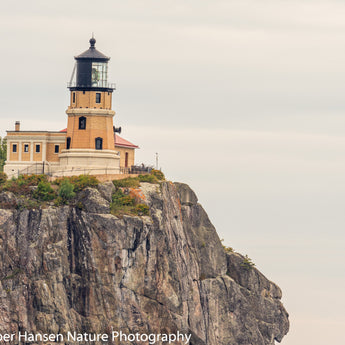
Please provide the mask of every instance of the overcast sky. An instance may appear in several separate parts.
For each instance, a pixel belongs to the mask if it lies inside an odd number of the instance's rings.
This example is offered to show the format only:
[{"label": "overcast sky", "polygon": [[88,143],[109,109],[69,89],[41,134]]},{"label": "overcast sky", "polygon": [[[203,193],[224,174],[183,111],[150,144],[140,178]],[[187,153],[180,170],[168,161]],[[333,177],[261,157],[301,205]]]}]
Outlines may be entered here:
[{"label": "overcast sky", "polygon": [[283,304],[290,314],[291,330],[283,340],[284,345],[320,345],[344,343],[345,307],[344,201],[345,189],[345,101],[344,97],[345,59],[345,3],[337,0],[262,1],[246,0],[203,0],[139,1],[101,0],[94,2],[60,0],[55,2],[43,1],[3,1],[0,6],[1,67],[0,100],[1,104],[0,135],[13,128],[15,120],[20,120],[22,129],[58,130],[66,127],[66,109],[70,100],[66,84],[72,73],[75,56],[87,49],[93,31],[97,41],[96,47],[111,58],[109,79],[118,85],[113,99],[116,125],[123,128],[122,136],[140,146],[137,156],[137,163],[155,164],[155,152],[159,152],[159,164],[170,179],[190,183],[226,244],[251,257],[261,271],[283,289]]}]

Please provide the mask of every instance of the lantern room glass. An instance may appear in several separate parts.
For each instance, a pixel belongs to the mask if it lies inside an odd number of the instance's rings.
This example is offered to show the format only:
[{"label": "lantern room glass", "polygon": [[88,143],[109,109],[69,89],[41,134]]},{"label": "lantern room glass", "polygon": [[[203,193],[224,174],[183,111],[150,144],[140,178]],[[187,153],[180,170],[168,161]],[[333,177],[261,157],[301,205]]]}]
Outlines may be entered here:
[{"label": "lantern room glass", "polygon": [[97,62],[92,62],[92,77],[91,79],[92,83],[92,87],[107,87],[107,63]]}]

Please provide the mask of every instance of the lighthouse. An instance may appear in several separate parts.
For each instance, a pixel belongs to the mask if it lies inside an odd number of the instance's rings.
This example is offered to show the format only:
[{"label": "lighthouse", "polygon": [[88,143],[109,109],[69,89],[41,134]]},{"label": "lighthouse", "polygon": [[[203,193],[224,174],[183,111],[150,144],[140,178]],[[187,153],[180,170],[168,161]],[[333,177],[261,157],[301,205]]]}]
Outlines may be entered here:
[{"label": "lighthouse", "polygon": [[120,157],[115,148],[115,137],[114,133],[115,129],[113,121],[115,113],[112,109],[112,95],[115,88],[114,85],[108,82],[108,62],[111,59],[96,49],[96,39],[91,37],[89,49],[75,57],[76,63],[73,71],[71,80],[68,85],[70,92],[70,103],[66,112],[68,118],[65,148],[59,155],[61,169],[70,174],[79,174],[84,171],[93,174],[117,174],[120,170]]},{"label": "lighthouse", "polygon": [[24,174],[48,174],[53,177],[68,176],[84,174],[97,175],[107,175],[110,179],[113,174],[129,174],[134,166],[135,152],[138,146],[119,136],[121,129],[115,127],[113,121],[115,113],[112,109],[112,94],[115,89],[115,85],[108,82],[108,65],[110,58],[96,49],[96,40],[92,36],[88,50],[79,55],[75,56],[75,66],[68,86],[70,94],[70,102],[66,111],[67,117],[67,128],[56,131],[34,130],[22,130],[20,121],[15,122],[14,130],[7,130],[7,160],[3,170],[10,177],[15,177]]}]

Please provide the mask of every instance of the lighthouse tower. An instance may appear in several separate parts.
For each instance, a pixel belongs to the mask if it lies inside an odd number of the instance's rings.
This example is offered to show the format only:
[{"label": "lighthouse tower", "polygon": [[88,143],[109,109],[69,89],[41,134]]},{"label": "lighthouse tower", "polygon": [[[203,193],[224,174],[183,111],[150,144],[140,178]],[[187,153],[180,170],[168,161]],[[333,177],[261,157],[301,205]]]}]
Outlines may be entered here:
[{"label": "lighthouse tower", "polygon": [[119,173],[120,167],[120,157],[115,149],[113,117],[115,113],[112,109],[112,94],[114,89],[114,85],[108,83],[108,62],[110,59],[95,48],[96,39],[90,38],[90,49],[75,57],[76,65],[72,75],[71,81],[68,86],[70,91],[70,104],[66,112],[68,119],[65,148],[59,156],[60,162],[60,169],[66,172],[66,175],[86,173],[95,175],[98,174],[115,174]]}]

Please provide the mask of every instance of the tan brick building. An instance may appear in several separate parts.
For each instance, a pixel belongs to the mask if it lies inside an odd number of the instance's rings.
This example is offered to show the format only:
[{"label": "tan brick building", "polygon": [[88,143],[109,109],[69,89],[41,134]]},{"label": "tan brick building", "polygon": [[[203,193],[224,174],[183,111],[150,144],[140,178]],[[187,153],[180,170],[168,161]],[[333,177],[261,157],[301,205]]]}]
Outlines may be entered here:
[{"label": "tan brick building", "polygon": [[118,152],[120,156],[120,165],[121,169],[125,172],[131,168],[134,164],[135,156],[135,151],[138,147],[139,146],[133,144],[125,139],[116,134],[115,135],[115,148]]},{"label": "tan brick building", "polygon": [[14,131],[7,131],[7,138],[8,146],[7,159],[4,169],[9,177],[24,173],[47,173],[58,176],[76,175],[85,173],[97,175],[102,174],[117,174],[124,171],[128,171],[134,163],[135,149],[139,147],[133,144],[117,135],[122,129],[114,127],[113,118],[116,112],[112,110],[112,94],[115,88],[113,84],[109,84],[107,80],[108,62],[110,58],[98,51],[95,47],[96,40],[92,37],[89,49],[75,57],[76,66],[69,84],[70,94],[70,104],[66,112],[68,117],[66,130],[54,132],[50,131],[20,131],[20,122],[16,122]]}]

